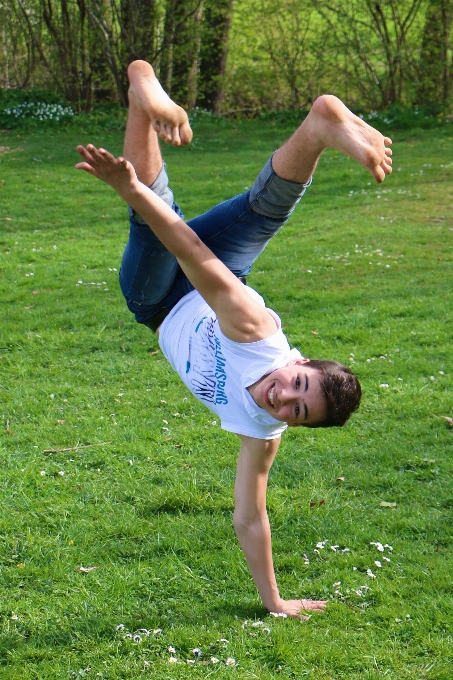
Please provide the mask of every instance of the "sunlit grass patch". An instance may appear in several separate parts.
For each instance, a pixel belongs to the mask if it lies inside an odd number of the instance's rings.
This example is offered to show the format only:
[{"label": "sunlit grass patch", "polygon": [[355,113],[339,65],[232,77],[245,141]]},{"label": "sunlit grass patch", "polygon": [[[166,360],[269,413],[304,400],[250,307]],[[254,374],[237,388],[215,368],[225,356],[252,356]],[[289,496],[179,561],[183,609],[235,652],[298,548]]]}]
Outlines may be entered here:
[{"label": "sunlit grass patch", "polygon": [[[47,136],[4,134],[1,143],[12,150],[0,156],[0,245],[3,313],[0,348],[1,440],[2,452],[0,537],[2,590],[0,659],[4,678],[156,678],[217,677],[391,679],[450,680],[452,660],[451,548],[452,470],[452,428],[442,416],[453,417],[451,339],[453,195],[449,167],[453,141],[444,130],[395,134],[395,172],[382,186],[374,185],[362,169],[331,151],[323,156],[312,187],[284,230],[262,255],[249,280],[280,314],[290,341],[309,357],[339,359],[357,371],[364,389],[363,405],[345,429],[287,432],[271,473],[268,501],[278,581],[283,595],[330,599],[328,610],[305,623],[269,616],[261,606],[232,529],[234,475],[238,445],[188,393],[163,359],[155,336],[137,325],[125,307],[118,289],[118,269],[127,234],[126,211],[110,189],[73,170],[76,142],[90,141],[73,129]],[[194,149],[168,149],[166,155],[175,194],[188,218],[250,185],[272,150],[290,132],[271,121],[231,123],[200,118]],[[120,153],[121,135],[104,132],[92,140]]]}]

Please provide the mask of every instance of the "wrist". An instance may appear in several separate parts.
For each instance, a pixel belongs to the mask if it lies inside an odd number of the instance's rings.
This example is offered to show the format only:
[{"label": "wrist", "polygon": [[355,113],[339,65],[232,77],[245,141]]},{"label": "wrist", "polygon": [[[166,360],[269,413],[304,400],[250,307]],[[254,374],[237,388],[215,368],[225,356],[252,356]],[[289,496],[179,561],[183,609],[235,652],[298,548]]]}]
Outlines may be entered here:
[{"label": "wrist", "polygon": [[283,611],[284,605],[284,600],[280,597],[278,592],[275,597],[270,598],[262,601],[264,605],[269,612],[273,612],[277,613]]}]

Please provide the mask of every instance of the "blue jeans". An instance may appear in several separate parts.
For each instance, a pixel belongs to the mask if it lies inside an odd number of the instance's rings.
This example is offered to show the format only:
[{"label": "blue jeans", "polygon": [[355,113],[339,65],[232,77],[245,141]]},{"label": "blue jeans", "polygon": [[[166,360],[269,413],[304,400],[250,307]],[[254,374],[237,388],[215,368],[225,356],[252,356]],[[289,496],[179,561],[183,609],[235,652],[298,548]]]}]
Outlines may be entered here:
[{"label": "blue jeans", "polygon": [[[249,275],[254,261],[285,222],[311,182],[301,184],[281,179],[273,172],[271,158],[259,175],[251,190],[221,203],[207,212],[187,222],[199,237],[237,277]],[[194,289],[180,267],[175,257],[164,247],[141,217],[129,206],[130,226],[130,236],[123,255],[120,273],[120,285],[128,307],[139,323],[145,323],[163,308],[169,310],[185,295]],[[184,220],[183,213],[173,199],[173,194],[168,185],[168,177],[164,165],[158,177],[150,188],[166,202]]]}]

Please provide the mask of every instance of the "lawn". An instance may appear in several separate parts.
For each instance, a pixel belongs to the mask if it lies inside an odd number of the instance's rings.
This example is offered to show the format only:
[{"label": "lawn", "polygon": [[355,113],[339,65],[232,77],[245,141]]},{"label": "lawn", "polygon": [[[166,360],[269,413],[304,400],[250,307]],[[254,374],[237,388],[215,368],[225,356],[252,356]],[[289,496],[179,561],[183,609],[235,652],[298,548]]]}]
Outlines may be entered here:
[{"label": "lawn", "polygon": [[[117,153],[122,149],[120,132],[85,133],[74,126],[48,132],[8,132],[0,135],[0,249],[2,320],[0,335],[1,456],[0,579],[0,676],[5,679],[104,678],[111,680],[145,678],[310,678],[318,680],[451,680],[453,673],[453,460],[453,427],[444,417],[453,417],[452,301],[453,293],[453,125],[431,130],[394,131],[394,174],[380,186],[352,161],[332,152],[324,154],[310,190],[284,229],[263,254],[248,280],[280,315],[291,344],[311,358],[333,358],[352,366],[363,384],[363,406],[345,428],[286,432],[271,474],[268,498],[277,577],[283,597],[329,598],[328,610],[305,622],[271,617],[262,607],[232,528],[233,488],[238,444],[189,393],[163,359],[155,334],[136,323],[124,304],[118,287],[118,270],[128,231],[125,207],[110,188],[75,170],[75,143],[93,141]],[[271,121],[239,122],[196,120],[193,147],[165,150],[173,191],[188,218],[249,187],[266,159],[291,130]]]}]

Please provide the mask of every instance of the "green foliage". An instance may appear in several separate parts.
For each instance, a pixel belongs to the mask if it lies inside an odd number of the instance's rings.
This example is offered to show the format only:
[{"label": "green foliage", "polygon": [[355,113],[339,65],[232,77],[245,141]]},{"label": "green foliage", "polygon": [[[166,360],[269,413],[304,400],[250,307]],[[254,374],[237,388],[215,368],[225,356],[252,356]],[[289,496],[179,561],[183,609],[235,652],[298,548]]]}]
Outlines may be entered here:
[{"label": "green foliage", "polygon": [[374,111],[360,115],[367,122],[381,130],[389,130],[393,129],[404,130],[415,129],[419,128],[424,129],[428,129],[435,128],[443,124],[451,125],[453,122],[453,116],[447,112],[445,114],[439,107],[433,106],[424,106],[406,107],[394,105],[382,111]]},{"label": "green foliage", "polygon": [[0,90],[0,128],[6,129],[43,127],[57,126],[72,119],[74,115],[74,111],[62,97],[50,92],[42,90]]},{"label": "green foliage", "polygon": [[[7,679],[104,678],[115,680],[198,678],[315,678],[319,680],[450,680],[453,643],[452,570],[453,430],[441,416],[453,416],[451,337],[452,310],[451,163],[453,136],[449,124],[433,130],[393,132],[395,173],[378,186],[364,170],[335,151],[323,154],[313,184],[286,226],[258,260],[249,281],[279,313],[291,343],[308,356],[337,359],[355,368],[365,393],[361,409],[344,429],[287,431],[272,470],[268,498],[277,575],[282,595],[330,599],[327,611],[304,622],[272,618],[263,610],[232,529],[233,491],[238,444],[187,391],[161,356],[156,336],[134,322],[121,297],[116,277],[127,234],[127,212],[110,188],[73,169],[76,143],[94,141],[119,154],[123,136],[98,129],[89,140],[75,125],[49,134],[2,133],[0,163],[0,256],[3,314],[0,347],[1,445],[0,500],[1,599],[0,676]],[[194,122],[197,147],[164,150],[174,191],[188,218],[249,186],[272,151],[290,134],[292,128],[279,120],[230,121],[201,114]],[[169,663],[171,654],[183,663]]]},{"label": "green foliage", "polygon": [[152,62],[165,89],[182,105],[189,109],[197,105],[217,112],[256,115],[267,110],[305,109],[324,91],[336,94],[354,108],[383,110],[393,105],[434,104],[451,110],[453,4],[451,0],[347,0],[332,0],[328,3],[317,0],[149,0],[21,0],[9,6],[0,4],[0,86],[17,89],[49,86],[63,94],[76,112],[91,110],[93,102],[117,101],[127,108],[127,66],[132,59],[145,59]]},{"label": "green foliage", "polygon": [[75,124],[77,129],[92,132],[99,130],[109,130],[124,131],[127,112],[116,104],[94,104],[92,110],[88,113],[75,113],[70,105],[60,96],[46,90],[0,90],[0,128],[9,129],[31,130],[36,129],[55,129],[70,124]]}]

